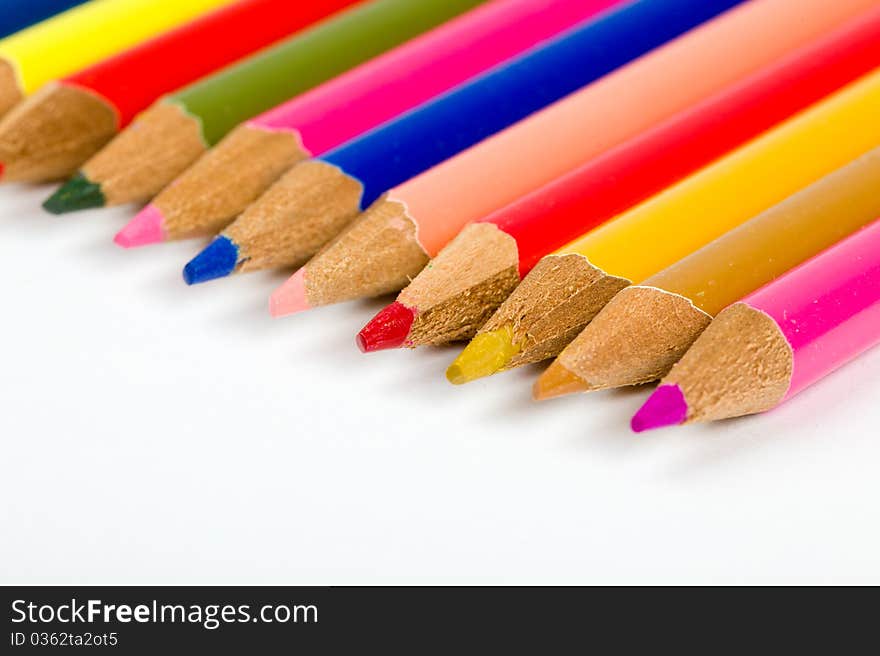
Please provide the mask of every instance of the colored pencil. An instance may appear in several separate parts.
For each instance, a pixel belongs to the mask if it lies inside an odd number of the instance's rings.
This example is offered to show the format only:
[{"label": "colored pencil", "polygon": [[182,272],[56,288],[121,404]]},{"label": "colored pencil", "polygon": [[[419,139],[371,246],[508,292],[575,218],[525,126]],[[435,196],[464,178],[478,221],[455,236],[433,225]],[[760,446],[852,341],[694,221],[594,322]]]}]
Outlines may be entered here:
[{"label": "colored pencil", "polygon": [[396,301],[378,313],[358,335],[358,344],[366,352],[389,348],[435,345],[472,338],[540,258],[660,191],[880,65],[880,9],[877,9],[765,68],[527,196],[463,229],[404,290]]},{"label": "colored pencil", "polygon": [[880,144],[880,123],[874,119],[880,111],[880,70],[872,73],[651,199],[633,208],[540,261],[482,329],[447,372],[451,382],[462,383],[504,370],[557,356],[624,285],[640,283]]},{"label": "colored pencil", "polygon": [[632,428],[637,432],[685,423],[713,421],[765,412],[794,397],[880,342],[880,220],[859,232],[722,312],[704,332],[633,419]]},{"label": "colored pencil", "polygon": [[[604,14],[482,76],[312,161],[287,173],[280,183],[288,202],[280,208],[273,202],[270,210],[287,216],[310,217],[310,231],[322,245],[387,190],[559,99],[742,0],[640,0]],[[137,236],[161,234],[170,239],[215,232],[226,224],[192,226],[191,217],[160,214],[151,206],[120,233],[127,245],[139,245],[145,242],[126,238],[129,231]],[[356,187],[360,193],[346,197],[355,202],[346,203],[330,191],[342,187]],[[302,188],[303,175],[315,182],[308,195],[289,193],[292,188]],[[318,206],[304,206],[303,201],[319,202]],[[201,265],[189,267],[190,274]],[[160,229],[152,227],[161,220]],[[261,206],[258,216],[265,216]]]},{"label": "colored pencil", "polygon": [[[262,200],[258,201],[232,231],[234,235],[255,238],[269,230],[265,243],[284,247],[271,249],[276,263],[290,267],[304,262],[389,187],[423,171],[572,92],[688,28],[709,12],[731,5],[729,0],[716,4],[701,3],[697,13],[683,10],[693,0],[642,0],[601,15],[547,43],[409,113],[288,172]],[[222,240],[185,269],[185,278],[192,283],[207,277],[216,269],[228,269],[235,251],[232,241]],[[166,213],[163,226],[165,234],[188,234],[172,223]],[[644,25],[657,25],[657,29],[645,29]],[[272,228],[285,227],[281,235]]]},{"label": "colored pencil", "polygon": [[874,150],[723,236],[637,286],[628,287],[611,300],[560,355],[535,384],[535,397],[540,400],[563,395],[647,383],[663,378],[720,311],[880,217],[880,149]]},{"label": "colored pencil", "polygon": [[84,2],[86,0],[29,0],[25,2],[6,2],[0,9],[0,39],[69,9]]},{"label": "colored pencil", "polygon": [[232,0],[93,0],[0,40],[0,117],[22,99],[48,82],[62,77],[130,47],[149,37],[185,22],[209,10],[232,2]]},{"label": "colored pencil", "polygon": [[[280,43],[160,100],[84,165],[78,174],[58,192],[51,202],[56,212],[149,200],[241,122],[320,84],[479,4],[484,0],[371,0],[356,5]],[[236,158],[245,158],[269,145],[279,149],[277,142],[267,144],[251,139],[229,154]],[[295,135],[290,134],[280,148],[287,153],[288,165],[304,157]]]},{"label": "colored pencil", "polygon": [[276,317],[334,302],[400,291],[463,226],[490,213],[566,173],[723,88],[784,53],[826,32],[829,27],[868,10],[866,3],[842,4],[813,1],[808,12],[803,2],[749,2],[487,140],[388,192],[274,294],[269,306]]},{"label": "colored pencil", "polygon": [[[608,0],[493,0],[316,88],[238,127],[157,196],[145,212],[168,224],[167,237],[175,238],[174,226],[184,226],[186,234],[199,230],[211,235],[230,223],[274,182],[265,171],[283,171],[290,161],[286,149],[265,148],[243,161],[230,159],[227,153],[241,140],[288,142],[293,134],[305,154],[313,158],[451,89],[620,1]],[[223,257],[212,258],[193,281],[205,279],[203,275],[219,276],[218,269],[230,273],[238,258],[232,244],[221,240],[210,252]],[[264,259],[253,253],[243,253],[241,258],[253,266]],[[276,239],[268,244],[272,252],[277,252]]]},{"label": "colored pencil", "polygon": [[[355,1],[351,0],[326,0],[306,4],[292,3],[287,0],[243,0],[212,12],[53,84],[47,85],[24,101],[0,123],[0,163],[4,170],[4,179],[12,181],[43,182],[68,177],[85,161],[159,97],[192,82],[257,50],[267,46]],[[236,39],[227,38],[233,32]]]}]

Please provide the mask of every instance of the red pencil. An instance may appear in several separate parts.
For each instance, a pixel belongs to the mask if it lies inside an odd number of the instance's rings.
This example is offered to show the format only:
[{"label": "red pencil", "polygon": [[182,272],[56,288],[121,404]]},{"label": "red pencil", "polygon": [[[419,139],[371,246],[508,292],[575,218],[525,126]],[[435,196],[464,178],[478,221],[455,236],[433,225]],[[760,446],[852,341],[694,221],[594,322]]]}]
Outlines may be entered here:
[{"label": "red pencil", "polygon": [[306,3],[283,0],[241,0],[199,18],[47,86],[26,100],[0,123],[0,174],[5,180],[40,182],[66,177],[159,97],[195,81],[260,49],[268,46],[356,1],[352,0],[316,0]]},{"label": "red pencil", "polygon": [[546,255],[664,189],[880,65],[880,7],[703,102],[463,230],[401,294],[396,301],[378,313],[357,336],[360,348],[367,352],[390,348],[437,344],[473,337],[519,282]]}]

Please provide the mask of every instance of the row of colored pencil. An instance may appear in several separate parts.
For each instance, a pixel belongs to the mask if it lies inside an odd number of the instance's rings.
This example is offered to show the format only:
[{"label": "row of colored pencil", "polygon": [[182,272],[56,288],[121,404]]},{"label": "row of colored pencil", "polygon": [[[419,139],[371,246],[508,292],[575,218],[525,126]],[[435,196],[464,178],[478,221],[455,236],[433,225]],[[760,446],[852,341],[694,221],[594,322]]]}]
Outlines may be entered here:
[{"label": "row of colored pencil", "polygon": [[[755,413],[772,408],[880,341],[880,7],[872,0],[329,0],[299,4],[276,0],[92,0],[0,40],[0,178],[33,183],[70,178],[43,205],[53,214],[126,203],[147,204],[114,238],[124,248],[207,235],[214,238],[183,270],[189,285],[259,269],[298,268],[269,300],[274,317],[328,304],[398,292],[399,296],[363,328],[356,339],[364,352],[471,340],[448,370],[449,381],[460,384],[529,363],[555,359],[534,386],[535,399],[663,381],[633,421],[634,430]],[[26,15],[10,15],[18,29],[49,14],[38,1]]]}]

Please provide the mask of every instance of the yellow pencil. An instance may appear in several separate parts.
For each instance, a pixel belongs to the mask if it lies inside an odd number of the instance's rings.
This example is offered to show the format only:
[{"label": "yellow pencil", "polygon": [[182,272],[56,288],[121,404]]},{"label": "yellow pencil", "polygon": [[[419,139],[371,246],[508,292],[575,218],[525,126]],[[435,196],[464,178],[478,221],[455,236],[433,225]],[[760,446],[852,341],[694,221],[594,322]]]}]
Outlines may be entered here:
[{"label": "yellow pencil", "polygon": [[216,7],[231,3],[235,0],[93,0],[8,37],[0,41],[0,117],[21,99],[46,83],[69,74],[139,43],[147,38],[172,28]]},{"label": "yellow pencil", "polygon": [[624,284],[639,283],[880,144],[880,71],[876,71],[687,179],[543,259],[520,284],[450,368],[448,376],[453,383],[463,383],[507,369],[557,356],[584,328]]}]

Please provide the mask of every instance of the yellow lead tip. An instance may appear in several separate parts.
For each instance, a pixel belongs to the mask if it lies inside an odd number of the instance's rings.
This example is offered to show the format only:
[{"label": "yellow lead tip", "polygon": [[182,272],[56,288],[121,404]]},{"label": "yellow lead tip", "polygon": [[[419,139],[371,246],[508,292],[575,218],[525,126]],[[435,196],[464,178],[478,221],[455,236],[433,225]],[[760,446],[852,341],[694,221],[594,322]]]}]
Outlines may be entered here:
[{"label": "yellow lead tip", "polygon": [[452,384],[461,385],[499,372],[519,353],[519,349],[513,342],[513,332],[512,327],[506,326],[497,330],[477,335],[447,370],[447,378]]}]

